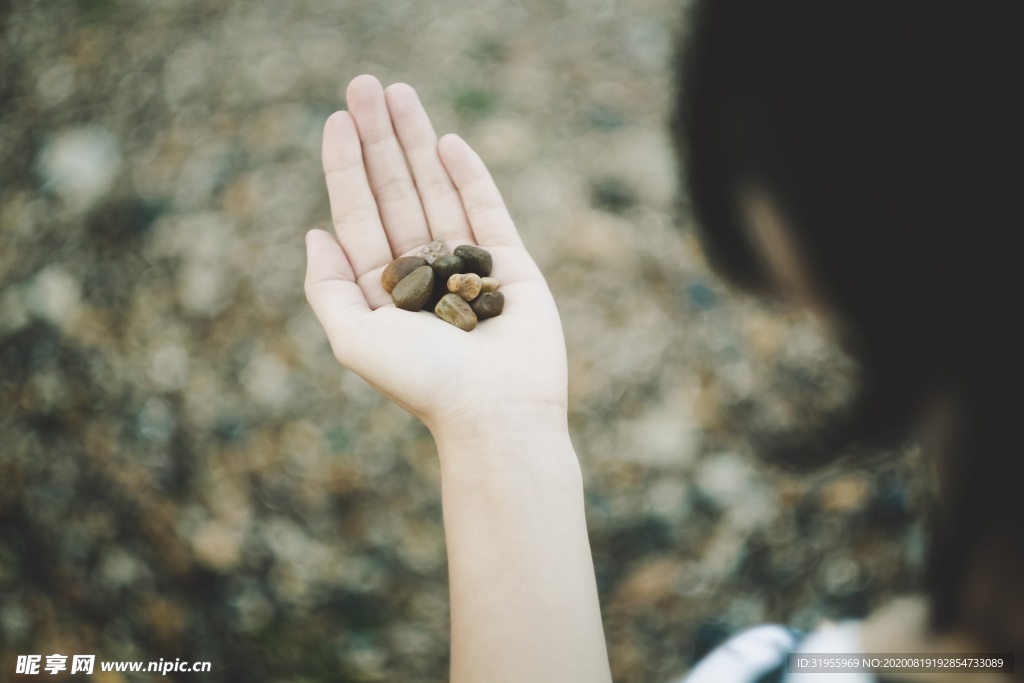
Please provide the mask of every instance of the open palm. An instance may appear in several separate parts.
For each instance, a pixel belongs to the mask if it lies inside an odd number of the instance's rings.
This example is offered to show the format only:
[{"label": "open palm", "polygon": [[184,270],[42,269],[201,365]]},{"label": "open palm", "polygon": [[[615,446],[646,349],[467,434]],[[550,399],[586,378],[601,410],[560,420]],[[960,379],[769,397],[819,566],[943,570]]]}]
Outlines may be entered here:
[{"label": "open palm", "polygon": [[[306,295],[328,336],[337,360],[422,420],[432,429],[508,407],[565,407],[567,399],[564,341],[554,301],[538,268],[525,249],[492,178],[478,155],[459,136],[447,135],[439,141],[413,88],[399,83],[384,90],[376,77],[355,77],[346,90],[349,110],[334,113],[325,124],[322,155],[336,237],[316,229],[307,234]],[[394,258],[412,253],[433,239],[443,239],[450,250],[462,243],[476,244],[492,252],[494,278],[500,281],[506,304],[502,315],[481,322],[473,332],[463,332],[427,311],[411,312],[396,308],[379,280],[382,270]]]}]

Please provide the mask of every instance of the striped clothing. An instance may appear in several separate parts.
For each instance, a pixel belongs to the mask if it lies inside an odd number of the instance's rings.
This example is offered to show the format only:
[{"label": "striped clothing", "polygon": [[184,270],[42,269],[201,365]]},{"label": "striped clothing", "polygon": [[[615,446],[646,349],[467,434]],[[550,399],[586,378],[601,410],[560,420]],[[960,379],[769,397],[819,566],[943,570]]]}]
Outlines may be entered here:
[{"label": "striped clothing", "polygon": [[877,679],[869,674],[857,673],[827,674],[786,673],[787,657],[788,653],[834,653],[859,654],[858,622],[845,622],[841,624],[820,628],[809,635],[777,625],[765,625],[752,628],[732,637],[701,660],[687,676],[673,683],[877,683]]}]

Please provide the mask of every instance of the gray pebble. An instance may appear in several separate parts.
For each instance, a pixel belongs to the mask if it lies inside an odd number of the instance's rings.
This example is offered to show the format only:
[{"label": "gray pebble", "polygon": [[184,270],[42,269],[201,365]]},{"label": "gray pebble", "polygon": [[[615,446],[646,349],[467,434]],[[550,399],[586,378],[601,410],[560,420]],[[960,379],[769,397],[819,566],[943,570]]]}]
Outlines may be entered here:
[{"label": "gray pebble", "polygon": [[427,264],[432,264],[438,258],[448,253],[443,241],[439,239],[436,239],[418,250],[416,255],[424,258]]},{"label": "gray pebble", "polygon": [[430,264],[435,273],[435,278],[447,282],[448,278],[457,273],[465,272],[463,260],[458,256],[447,254],[439,257]]},{"label": "gray pebble", "polygon": [[497,291],[500,285],[499,281],[493,278],[489,277],[483,277],[481,280],[481,292],[492,292]]},{"label": "gray pebble", "polygon": [[469,303],[478,320],[482,320],[496,316],[502,312],[504,304],[504,296],[500,291],[482,293]]},{"label": "gray pebble", "polygon": [[465,266],[465,271],[475,273],[482,277],[489,276],[492,268],[492,258],[489,252],[477,246],[465,244],[455,248],[454,254],[463,258]]}]

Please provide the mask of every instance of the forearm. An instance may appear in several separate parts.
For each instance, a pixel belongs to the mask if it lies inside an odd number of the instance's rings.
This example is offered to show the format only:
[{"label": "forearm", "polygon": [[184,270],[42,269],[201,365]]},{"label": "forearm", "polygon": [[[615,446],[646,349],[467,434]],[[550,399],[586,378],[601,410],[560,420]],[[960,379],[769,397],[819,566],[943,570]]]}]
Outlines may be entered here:
[{"label": "forearm", "polygon": [[563,417],[536,421],[532,416],[506,416],[504,433],[471,429],[458,435],[436,434],[441,462],[443,506],[449,561],[452,632],[451,680],[455,683],[544,681],[601,683],[611,681],[584,514],[582,481],[579,466],[565,427]]}]

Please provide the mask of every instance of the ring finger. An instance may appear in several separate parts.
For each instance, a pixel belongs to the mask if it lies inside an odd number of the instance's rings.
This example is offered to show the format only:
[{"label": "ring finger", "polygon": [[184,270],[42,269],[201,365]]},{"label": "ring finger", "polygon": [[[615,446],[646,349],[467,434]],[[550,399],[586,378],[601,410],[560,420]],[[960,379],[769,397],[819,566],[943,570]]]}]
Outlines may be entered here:
[{"label": "ring finger", "polygon": [[402,82],[388,87],[384,92],[395,131],[408,160],[427,219],[432,237],[459,243],[473,242],[472,232],[459,194],[439,157],[437,146],[438,138],[424,109],[414,89]]}]

